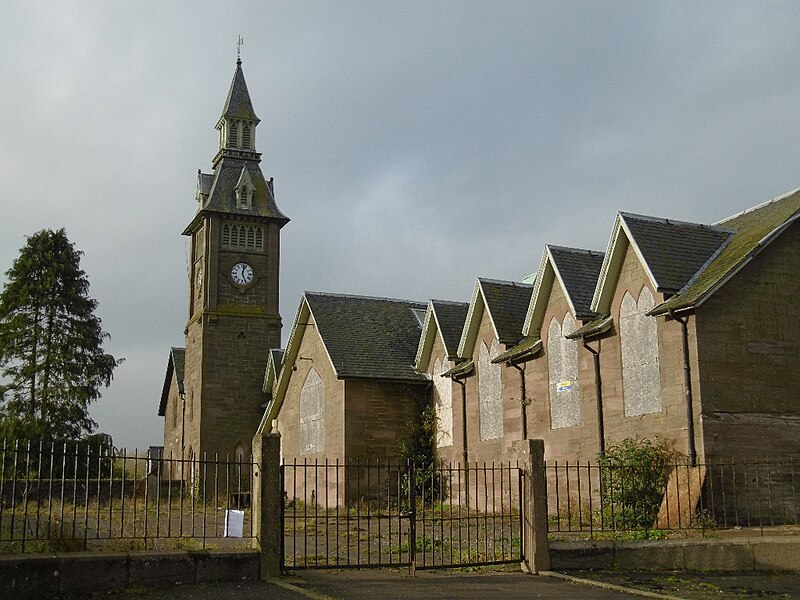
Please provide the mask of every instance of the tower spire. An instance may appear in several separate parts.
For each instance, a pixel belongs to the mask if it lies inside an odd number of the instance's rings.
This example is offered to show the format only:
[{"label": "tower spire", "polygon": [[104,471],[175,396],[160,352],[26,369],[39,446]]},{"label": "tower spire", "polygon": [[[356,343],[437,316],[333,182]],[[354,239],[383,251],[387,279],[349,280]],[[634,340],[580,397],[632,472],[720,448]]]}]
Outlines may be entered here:
[{"label": "tower spire", "polygon": [[237,57],[236,68],[221,116],[216,126],[219,131],[219,150],[214,160],[214,165],[226,154],[240,159],[259,160],[260,156],[256,150],[255,140],[256,128],[260,121],[254,110],[241,65],[240,49],[244,42],[240,35],[237,45]]}]

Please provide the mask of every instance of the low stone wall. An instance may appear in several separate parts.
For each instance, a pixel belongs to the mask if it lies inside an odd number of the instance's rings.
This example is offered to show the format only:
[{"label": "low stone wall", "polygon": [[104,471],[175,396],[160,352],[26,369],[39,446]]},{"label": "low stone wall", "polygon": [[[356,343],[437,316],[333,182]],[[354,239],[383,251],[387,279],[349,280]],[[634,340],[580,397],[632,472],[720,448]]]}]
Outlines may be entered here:
[{"label": "low stone wall", "polygon": [[54,554],[29,554],[0,557],[0,597],[17,600],[48,598],[58,595],[87,594],[133,586],[152,587],[179,583],[230,581],[259,578],[259,553],[255,550],[198,550],[194,551],[177,551],[85,552]]},{"label": "low stone wall", "polygon": [[733,540],[706,539],[702,540],[601,541],[587,542],[550,542],[551,570],[562,571],[589,569],[602,569],[716,571],[787,571],[800,572],[800,536],[764,537]]}]

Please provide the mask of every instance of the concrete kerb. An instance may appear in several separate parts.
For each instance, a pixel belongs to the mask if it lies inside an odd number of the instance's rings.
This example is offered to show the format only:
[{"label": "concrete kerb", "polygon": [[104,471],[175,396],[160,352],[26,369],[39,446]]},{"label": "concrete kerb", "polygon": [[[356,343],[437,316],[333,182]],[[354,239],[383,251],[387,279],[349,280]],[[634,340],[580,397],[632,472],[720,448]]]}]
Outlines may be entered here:
[{"label": "concrete kerb", "polygon": [[652,592],[625,587],[603,582],[587,579],[566,574],[550,571],[540,571],[538,575],[560,579],[583,585],[588,585],[605,589],[623,592],[629,595],[633,595],[664,600],[683,600],[682,598],[668,595],[664,595]]},{"label": "concrete kerb", "polygon": [[599,541],[550,542],[551,570],[563,571],[593,569],[706,571],[752,572],[757,571],[779,571],[800,572],[800,536],[785,537],[771,537],[730,540],[707,539],[701,540]]}]

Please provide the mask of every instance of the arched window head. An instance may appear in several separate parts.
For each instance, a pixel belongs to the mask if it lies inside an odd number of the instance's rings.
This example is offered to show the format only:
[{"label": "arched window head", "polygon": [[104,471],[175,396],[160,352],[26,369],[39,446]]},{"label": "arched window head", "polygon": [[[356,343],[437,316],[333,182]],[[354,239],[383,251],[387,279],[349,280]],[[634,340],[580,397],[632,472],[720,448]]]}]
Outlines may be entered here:
[{"label": "arched window head", "polygon": [[309,454],[323,451],[325,447],[325,396],[324,383],[316,370],[312,367],[308,373],[300,393],[299,406],[299,421],[300,455]]},{"label": "arched window head", "polygon": [[662,412],[662,404],[658,342],[657,319],[646,314],[655,306],[655,300],[649,288],[645,285],[639,293],[638,301],[634,299],[630,292],[626,292],[620,305],[619,326],[621,346],[624,412],[627,417]]},{"label": "arched window head", "polygon": [[228,139],[228,147],[237,147],[238,127],[236,121],[227,121]]},{"label": "arched window head", "polygon": [[235,448],[234,455],[236,463],[240,464],[245,462],[245,449],[243,443],[238,443]]},{"label": "arched window head", "polygon": [[581,413],[578,368],[578,346],[577,340],[566,339],[565,335],[575,330],[575,321],[571,314],[567,313],[560,324],[557,318],[553,317],[548,328],[547,350],[551,429],[576,426],[581,424]]},{"label": "arched window head", "polygon": [[251,149],[251,129],[249,124],[245,124],[243,128],[242,145],[242,149]]}]

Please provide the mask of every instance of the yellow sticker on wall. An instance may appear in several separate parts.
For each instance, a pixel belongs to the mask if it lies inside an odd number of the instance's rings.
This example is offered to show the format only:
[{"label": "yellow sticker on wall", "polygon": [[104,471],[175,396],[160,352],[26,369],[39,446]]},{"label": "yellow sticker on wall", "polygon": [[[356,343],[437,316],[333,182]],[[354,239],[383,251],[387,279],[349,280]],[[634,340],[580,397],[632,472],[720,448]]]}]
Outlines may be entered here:
[{"label": "yellow sticker on wall", "polygon": [[573,387],[573,382],[571,381],[561,381],[563,382],[558,382],[556,385],[556,391],[559,392],[563,392],[571,390]]}]

